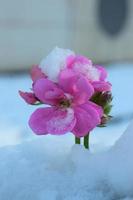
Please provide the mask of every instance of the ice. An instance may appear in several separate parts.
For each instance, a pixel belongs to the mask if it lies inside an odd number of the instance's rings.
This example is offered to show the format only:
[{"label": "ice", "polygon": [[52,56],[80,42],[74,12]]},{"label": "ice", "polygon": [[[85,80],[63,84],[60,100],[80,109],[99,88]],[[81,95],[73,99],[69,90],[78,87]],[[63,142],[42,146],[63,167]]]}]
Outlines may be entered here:
[{"label": "ice", "polygon": [[47,57],[42,60],[39,66],[40,66],[43,72],[48,76],[50,80],[52,80],[56,82],[57,80],[58,74],[59,76],[59,71],[64,68],[65,68],[65,66],[66,58],[71,55],[75,55],[76,54],[72,51],[68,49],[63,49],[56,47],[50,52],[50,53]]},{"label": "ice", "polygon": [[132,171],[133,167],[133,147],[132,143],[133,139],[133,121],[126,131],[116,143],[115,145],[108,150],[100,153],[91,153],[83,147],[79,145],[75,145],[71,148],[65,147],[63,143],[57,143],[54,137],[49,138],[44,136],[26,142],[18,145],[1,147],[0,150],[0,192],[0,196],[2,200],[54,200],[58,199],[73,200],[110,200],[114,199],[129,200],[133,199],[133,175]]}]

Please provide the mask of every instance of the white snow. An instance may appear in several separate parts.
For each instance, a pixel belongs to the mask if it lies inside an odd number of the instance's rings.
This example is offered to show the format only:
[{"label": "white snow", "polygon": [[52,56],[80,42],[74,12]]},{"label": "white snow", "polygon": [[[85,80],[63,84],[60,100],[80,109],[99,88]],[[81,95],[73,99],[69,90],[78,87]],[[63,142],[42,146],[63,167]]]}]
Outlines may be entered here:
[{"label": "white snow", "polygon": [[57,143],[54,137],[49,138],[44,136],[19,145],[9,146],[0,149],[0,186],[1,184],[0,193],[1,200],[57,200],[55,199],[64,200],[104,200],[121,199],[119,200],[133,199],[133,175],[132,171],[133,167],[133,157],[132,159],[133,151],[133,121],[132,123],[120,139],[110,150],[100,153],[91,153],[79,145],[75,145],[71,148],[65,148],[62,142]]},{"label": "white snow", "polygon": [[[8,145],[14,145],[22,142],[22,138],[21,129],[20,127],[16,125],[17,126],[13,126],[10,122],[11,121],[6,121],[6,124],[4,120],[3,123],[1,118],[0,125],[0,147]],[[5,129],[6,127],[6,131],[5,133]],[[8,127],[7,125],[8,122]]]},{"label": "white snow", "polygon": [[67,57],[71,55],[75,55],[76,54],[72,51],[68,49],[64,49],[56,47],[49,53],[49,55],[41,61],[40,65],[39,65],[43,72],[48,76],[50,80],[52,80],[56,82],[58,77],[58,75],[60,71],[60,70],[65,68],[65,65]]}]

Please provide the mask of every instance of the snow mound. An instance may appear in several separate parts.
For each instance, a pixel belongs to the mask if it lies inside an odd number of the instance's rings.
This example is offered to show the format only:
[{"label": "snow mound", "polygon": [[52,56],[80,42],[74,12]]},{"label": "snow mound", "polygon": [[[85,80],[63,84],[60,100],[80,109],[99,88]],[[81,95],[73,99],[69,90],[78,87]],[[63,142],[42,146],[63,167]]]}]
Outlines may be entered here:
[{"label": "snow mound", "polygon": [[5,200],[57,200],[105,200],[117,199],[126,200],[133,200],[133,156],[133,121],[126,131],[111,149],[105,152],[99,153],[90,153],[89,151],[78,145],[74,145],[70,151],[65,148],[63,149],[64,144],[54,144],[54,136],[49,141],[45,140],[45,136],[17,145],[1,147],[0,150],[0,199]]}]

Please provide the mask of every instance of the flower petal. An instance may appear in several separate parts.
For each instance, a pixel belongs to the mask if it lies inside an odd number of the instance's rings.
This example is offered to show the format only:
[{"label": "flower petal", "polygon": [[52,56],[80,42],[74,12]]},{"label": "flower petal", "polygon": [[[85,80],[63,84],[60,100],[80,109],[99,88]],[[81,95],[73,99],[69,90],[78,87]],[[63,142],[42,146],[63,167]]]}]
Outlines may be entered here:
[{"label": "flower petal", "polygon": [[68,93],[72,93],[73,89],[73,86],[77,80],[78,76],[79,75],[72,70],[70,69],[64,69],[66,70],[62,70],[59,75],[58,79],[59,85],[63,90],[64,92]]},{"label": "flower petal", "polygon": [[103,116],[103,111],[102,107],[90,101],[88,101],[87,104],[84,104],[84,109],[86,105],[86,110],[87,108],[88,104],[89,105],[93,107],[98,113],[100,118]]},{"label": "flower petal", "polygon": [[68,69],[72,69],[75,72],[79,74],[81,74],[85,76],[89,81],[98,81],[100,77],[101,71],[93,65],[91,60],[83,56],[78,55],[76,56],[75,57],[75,58],[70,57],[70,59],[68,56],[68,62],[67,67]]},{"label": "flower petal", "polygon": [[39,79],[42,78],[46,78],[46,75],[41,71],[41,67],[40,69],[38,65],[34,65],[31,70],[30,75],[31,73],[31,77],[33,81],[34,82]]},{"label": "flower petal", "polygon": [[92,86],[89,82],[87,78],[82,75],[80,75],[76,73],[72,70],[70,69],[66,69],[61,72],[59,78],[59,83],[60,87],[64,90],[64,92],[71,94],[74,98],[73,102],[75,103],[73,104],[80,104],[84,103],[93,95],[94,91],[93,87]]},{"label": "flower petal", "polygon": [[66,62],[66,66],[67,68],[71,68],[73,63],[74,63],[75,59],[75,55],[71,55],[67,57]]},{"label": "flower petal", "polygon": [[107,72],[105,68],[99,65],[95,65],[95,67],[99,70],[100,74],[100,79],[101,81],[105,81],[105,80],[107,77]]},{"label": "flower petal", "polygon": [[35,97],[34,93],[30,92],[27,92],[19,91],[19,95],[24,99],[26,103],[30,104],[34,104],[39,100]]},{"label": "flower petal", "polygon": [[94,86],[95,91],[100,92],[104,92],[102,91],[106,92],[111,90],[111,85],[112,87],[111,83],[102,81],[94,81],[93,83],[92,81],[93,88]]},{"label": "flower petal", "polygon": [[74,109],[75,112],[76,122],[75,126],[72,132],[78,137],[82,137],[86,135],[94,128],[99,124],[101,120],[99,115],[96,109],[92,106],[86,103],[86,104],[79,106]]},{"label": "flower petal", "polygon": [[88,78],[83,77],[85,76],[80,76],[76,83],[73,86],[73,93],[72,93],[74,98],[73,103],[77,105],[82,104],[83,104],[89,100],[93,94],[94,92],[94,90],[92,86],[87,79]]},{"label": "flower petal", "polygon": [[71,108],[67,109],[63,110],[64,109],[58,109],[55,107],[50,107],[48,108],[40,108],[35,111],[31,116],[29,121],[29,125],[34,132],[39,135],[42,135],[50,133],[50,134],[57,135],[65,134],[67,132],[71,131],[73,128],[76,122],[76,120],[74,116],[74,112]]},{"label": "flower petal", "polygon": [[44,103],[52,105],[56,105],[60,100],[61,99],[65,96],[64,95],[63,91],[59,88],[58,88],[56,84],[51,81],[47,79],[41,79],[37,80],[33,86],[33,89],[38,99]]},{"label": "flower petal", "polygon": [[87,65],[92,65],[92,61],[84,56],[80,55],[76,55],[78,56],[71,56],[67,58],[67,67],[73,69],[71,68],[75,68],[75,65],[77,65],[81,67],[82,69],[82,66]]}]

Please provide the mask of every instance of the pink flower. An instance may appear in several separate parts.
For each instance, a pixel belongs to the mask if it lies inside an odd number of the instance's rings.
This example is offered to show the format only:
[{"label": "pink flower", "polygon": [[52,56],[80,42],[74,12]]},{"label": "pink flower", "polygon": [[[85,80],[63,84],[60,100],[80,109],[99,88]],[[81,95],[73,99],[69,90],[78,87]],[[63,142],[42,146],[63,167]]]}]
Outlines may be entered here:
[{"label": "pink flower", "polygon": [[70,69],[61,72],[58,78],[58,83],[54,83],[46,78],[37,79],[33,86],[33,90],[36,96],[39,100],[45,104],[48,104],[48,107],[42,108],[37,109],[31,116],[29,121],[29,125],[34,132],[39,135],[49,134],[55,134],[60,135],[70,131],[78,137],[84,136],[99,124],[100,124],[102,115],[103,115],[103,111],[101,107],[89,101],[88,101],[94,93],[94,89],[85,76],[77,74]]},{"label": "pink flower", "polygon": [[[40,64],[33,67],[31,71],[31,78],[33,82],[32,87],[32,92],[25,92],[19,91],[20,96],[29,104],[37,105],[40,103],[45,105],[45,107],[38,108],[31,116],[29,120],[29,125],[34,132],[39,135],[51,134],[56,135],[60,135],[64,134],[68,132],[72,132],[76,137],[83,137],[87,135],[94,128],[101,123],[101,120],[105,113],[99,102],[96,98],[97,92],[102,95],[106,92],[111,90],[111,84],[106,81],[107,77],[107,71],[101,66],[97,65],[93,65],[91,60],[83,56],[77,55],[72,51],[68,49],[63,49],[56,47],[46,58],[42,60]],[[97,102],[93,103],[92,101]]]},{"label": "pink flower", "polygon": [[111,89],[111,84],[108,82],[106,82],[107,75],[107,71],[101,66],[97,65],[93,65],[91,60],[83,56],[76,56],[72,55],[67,58],[67,68],[72,70],[80,74],[83,74],[90,82],[93,86],[95,91],[97,92],[110,91]]}]

